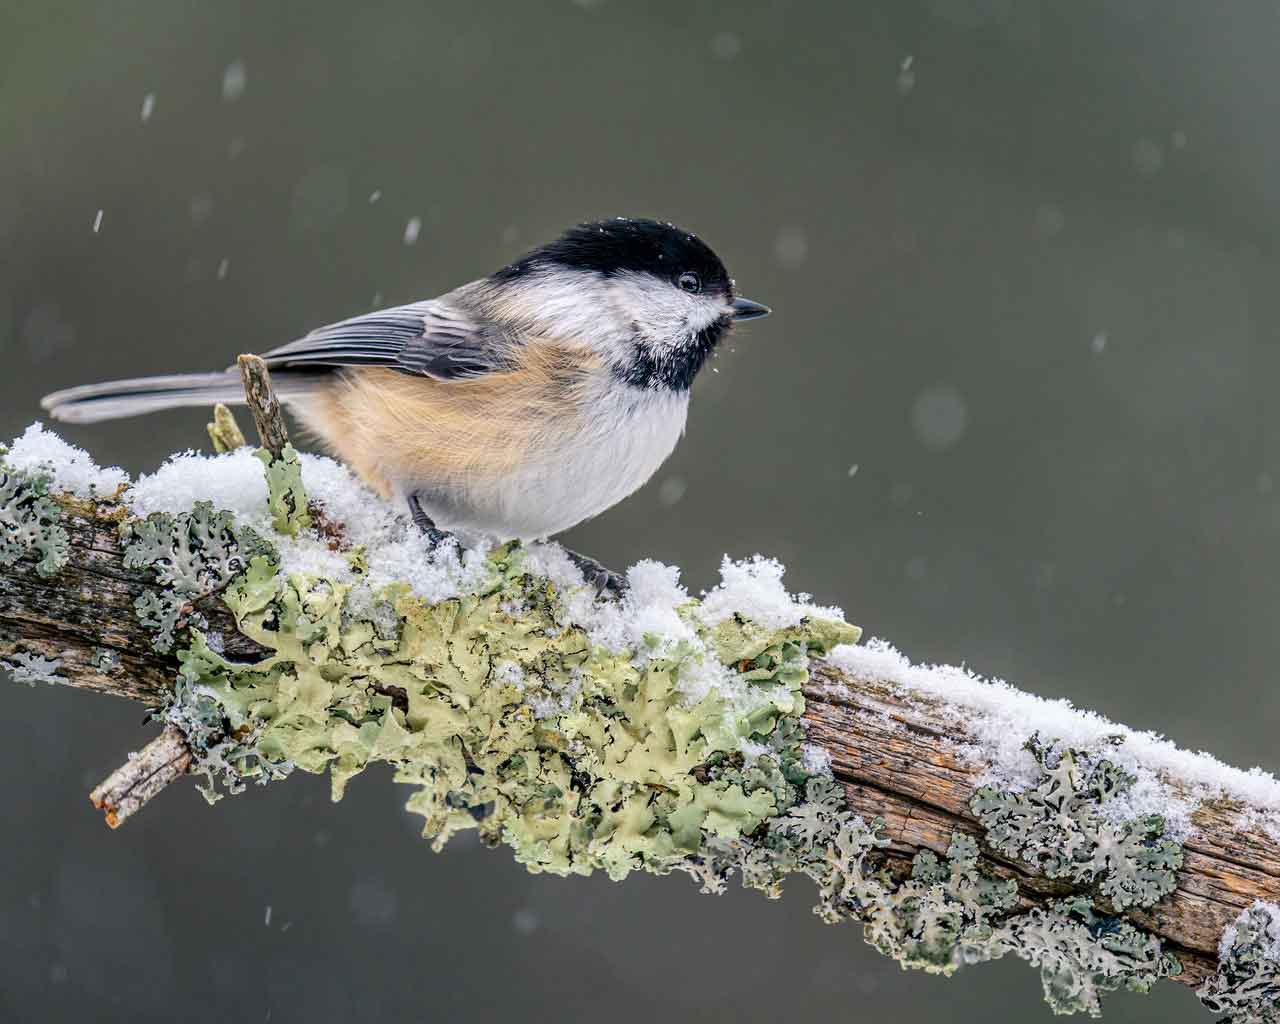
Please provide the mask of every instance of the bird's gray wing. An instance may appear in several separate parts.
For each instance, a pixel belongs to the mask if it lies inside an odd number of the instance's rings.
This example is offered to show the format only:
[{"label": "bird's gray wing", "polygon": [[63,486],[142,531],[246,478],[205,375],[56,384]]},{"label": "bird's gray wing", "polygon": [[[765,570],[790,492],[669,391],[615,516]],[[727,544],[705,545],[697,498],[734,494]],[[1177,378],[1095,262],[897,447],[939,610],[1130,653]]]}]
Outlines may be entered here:
[{"label": "bird's gray wing", "polygon": [[344,367],[384,367],[446,381],[477,376],[511,366],[511,347],[501,329],[479,322],[462,310],[436,299],[422,302],[373,312],[322,327],[293,342],[267,352],[263,357],[272,370],[321,370]]}]

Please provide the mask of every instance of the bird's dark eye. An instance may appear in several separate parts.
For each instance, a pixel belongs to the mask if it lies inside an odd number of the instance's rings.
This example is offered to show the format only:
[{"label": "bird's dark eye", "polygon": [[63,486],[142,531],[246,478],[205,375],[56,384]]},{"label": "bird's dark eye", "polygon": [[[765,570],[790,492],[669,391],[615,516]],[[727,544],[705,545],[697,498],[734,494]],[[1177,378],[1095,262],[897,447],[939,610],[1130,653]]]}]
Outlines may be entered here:
[{"label": "bird's dark eye", "polygon": [[684,272],[677,278],[677,284],[680,289],[691,294],[696,294],[700,292],[702,288],[702,284],[698,275],[693,272]]}]

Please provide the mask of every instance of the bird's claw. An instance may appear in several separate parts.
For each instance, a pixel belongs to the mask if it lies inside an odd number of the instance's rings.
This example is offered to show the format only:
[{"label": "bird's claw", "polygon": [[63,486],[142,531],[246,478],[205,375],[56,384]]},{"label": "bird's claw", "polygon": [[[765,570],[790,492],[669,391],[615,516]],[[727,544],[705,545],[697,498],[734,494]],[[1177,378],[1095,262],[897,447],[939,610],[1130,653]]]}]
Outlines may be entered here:
[{"label": "bird's claw", "polygon": [[[569,551],[565,551],[569,558],[583,574],[585,582],[594,588],[597,598],[605,597],[618,602],[623,598],[628,588],[625,576],[607,568],[592,558]],[[461,546],[453,534],[438,528],[422,506],[416,494],[408,497],[409,510],[413,523],[426,537],[428,552],[436,552],[444,543],[453,543],[457,555],[461,558]]]},{"label": "bird's claw", "polygon": [[408,498],[408,503],[411,517],[414,524],[425,536],[428,552],[434,552],[447,542],[453,542],[456,551],[461,555],[461,546],[453,534],[438,528],[423,508],[415,493]]},{"label": "bird's claw", "polygon": [[617,601],[624,597],[628,587],[625,576],[607,568],[592,558],[570,551],[565,552],[583,574],[586,583],[595,588],[597,597],[605,597]]}]

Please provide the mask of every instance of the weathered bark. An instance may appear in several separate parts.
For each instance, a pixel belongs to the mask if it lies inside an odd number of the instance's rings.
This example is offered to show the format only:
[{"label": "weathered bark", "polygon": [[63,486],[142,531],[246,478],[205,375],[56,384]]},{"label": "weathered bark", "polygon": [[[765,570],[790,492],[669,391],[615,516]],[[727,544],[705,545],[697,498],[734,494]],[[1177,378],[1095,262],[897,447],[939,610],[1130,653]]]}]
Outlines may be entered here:
[{"label": "weathered bark", "polygon": [[280,458],[289,438],[281,406],[272,388],[270,375],[265,361],[257,355],[243,354],[238,357],[238,363],[246,396],[246,402],[253,416],[262,446],[270,453],[273,460]]},{"label": "weathered bark", "polygon": [[[162,704],[172,685],[177,663],[175,656],[156,653],[151,638],[136,616],[133,602],[146,590],[155,588],[149,571],[125,569],[119,534],[120,508],[99,509],[89,503],[63,498],[58,503],[67,511],[61,522],[70,539],[68,562],[55,579],[42,578],[27,561],[0,571],[0,660],[12,661],[22,651],[58,660],[57,676],[69,685],[133,699],[149,705]],[[227,635],[229,656],[250,659],[261,653],[259,647],[237,633],[232,616],[214,596],[192,606]]]},{"label": "weathered bark", "polygon": [[[806,690],[809,739],[831,753],[834,775],[844,782],[851,808],[866,817],[883,817],[891,852],[905,869],[921,847],[944,852],[954,831],[968,833],[983,847],[993,873],[1016,878],[1026,905],[1066,895],[1072,886],[1030,873],[1026,866],[1005,859],[983,844],[983,830],[968,807],[982,769],[966,762],[956,749],[975,740],[957,724],[958,716],[939,699],[905,691],[882,680],[853,678],[820,661]],[[1185,858],[1175,891],[1150,910],[1131,910],[1124,915],[1159,936],[1184,965],[1179,981],[1196,986],[1217,968],[1218,943],[1225,927],[1256,900],[1280,901],[1280,844],[1261,831],[1242,829],[1238,823],[1240,808],[1218,800],[1202,804],[1193,817],[1197,833],[1185,843]]]},{"label": "weathered bark", "polygon": [[[911,857],[922,848],[945,852],[954,830],[966,832],[981,842],[982,832],[967,804],[977,785],[978,768],[966,763],[956,748],[972,739],[958,723],[964,720],[937,698],[907,692],[883,680],[852,678],[820,660],[807,690],[809,739],[830,751],[834,773],[845,785],[852,808],[864,816],[884,818],[893,867],[907,871]],[[147,572],[124,568],[118,530],[119,511],[61,498],[71,544],[69,562],[55,580],[42,579],[27,561],[0,572],[0,659],[11,661],[23,652],[58,660],[57,675],[66,684],[158,705],[164,701],[177,667],[176,657],[155,653],[151,637],[137,621],[132,602],[152,583]],[[1280,901],[1280,844],[1260,831],[1239,828],[1239,807],[1210,801],[1195,813],[1196,835],[1187,842],[1177,890],[1151,910],[1127,912],[1127,917],[1160,936],[1185,965],[1181,981],[1195,985],[1214,970],[1221,930],[1256,899]],[[1068,893],[1069,886],[1043,878],[987,849],[986,866],[996,873],[1018,879],[1023,900],[1029,905]],[[228,657],[249,660],[262,651],[237,632],[228,611],[213,597],[200,601],[198,610],[225,638]]]}]

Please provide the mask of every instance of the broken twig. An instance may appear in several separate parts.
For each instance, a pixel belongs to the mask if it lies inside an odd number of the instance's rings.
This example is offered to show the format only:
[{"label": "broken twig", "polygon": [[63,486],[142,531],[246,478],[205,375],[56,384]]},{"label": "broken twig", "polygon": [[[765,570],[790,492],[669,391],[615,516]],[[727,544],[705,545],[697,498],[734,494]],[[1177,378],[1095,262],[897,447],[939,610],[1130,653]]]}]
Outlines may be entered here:
[{"label": "broken twig", "polygon": [[168,785],[186,773],[192,762],[192,755],[181,732],[169,725],[164,731],[113,773],[90,793],[90,800],[96,808],[104,811],[107,825],[114,829],[122,824]]},{"label": "broken twig", "polygon": [[271,454],[273,460],[280,459],[289,439],[281,407],[272,388],[269,371],[262,357],[250,354],[241,354],[238,359],[248,407],[252,413],[262,446]]}]

